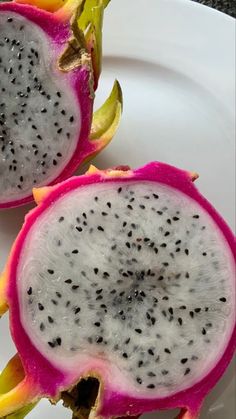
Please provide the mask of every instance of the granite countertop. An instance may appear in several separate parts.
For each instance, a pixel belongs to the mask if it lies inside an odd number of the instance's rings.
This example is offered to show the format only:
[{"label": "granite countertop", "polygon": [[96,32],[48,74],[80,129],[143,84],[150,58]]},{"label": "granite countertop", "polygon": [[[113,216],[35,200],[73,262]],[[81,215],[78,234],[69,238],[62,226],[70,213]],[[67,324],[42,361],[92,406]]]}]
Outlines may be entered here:
[{"label": "granite countertop", "polygon": [[233,17],[236,17],[236,0],[193,0],[206,5],[215,8],[220,11],[228,14]]}]

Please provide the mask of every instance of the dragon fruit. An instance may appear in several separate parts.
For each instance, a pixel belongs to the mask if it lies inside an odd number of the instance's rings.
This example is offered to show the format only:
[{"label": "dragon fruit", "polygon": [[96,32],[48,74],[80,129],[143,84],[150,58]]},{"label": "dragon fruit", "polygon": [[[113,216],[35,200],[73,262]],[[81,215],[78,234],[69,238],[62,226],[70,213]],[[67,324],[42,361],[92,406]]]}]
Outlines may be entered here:
[{"label": "dragon fruit", "polygon": [[124,167],[101,171],[92,166],[85,175],[67,180],[56,186],[35,189],[34,194],[38,207],[30,212],[15,243],[0,282],[0,315],[10,309],[11,331],[18,353],[6,369],[2,382],[14,372],[14,363],[19,372],[0,396],[0,416],[5,416],[22,409],[29,409],[44,396],[55,403],[62,398],[66,407],[73,409],[73,418],[91,419],[137,417],[145,412],[162,409],[181,408],[180,419],[198,419],[204,398],[220,378],[232,358],[235,348],[235,247],[234,236],[224,221],[192,184],[198,175],[156,162],[135,170]]},{"label": "dragon fruit", "polygon": [[[121,88],[116,80],[111,95],[102,108],[93,115],[94,94],[101,70],[102,21],[104,9],[110,1],[105,0],[31,1],[19,1],[0,3],[0,188],[0,208],[7,208],[22,205],[32,200],[32,188],[54,184],[69,177],[77,167],[95,155],[107,145],[112,138],[118,126],[121,113],[122,99]],[[40,9],[35,6],[45,7],[49,11]]]}]

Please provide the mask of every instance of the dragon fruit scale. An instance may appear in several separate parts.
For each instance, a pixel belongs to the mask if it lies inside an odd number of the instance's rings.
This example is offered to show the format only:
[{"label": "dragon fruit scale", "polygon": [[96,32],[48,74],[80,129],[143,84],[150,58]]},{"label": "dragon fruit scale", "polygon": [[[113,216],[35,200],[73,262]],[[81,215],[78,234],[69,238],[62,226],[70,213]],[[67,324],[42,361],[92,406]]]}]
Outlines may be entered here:
[{"label": "dragon fruit scale", "polygon": [[16,1],[0,3],[0,188],[0,209],[19,206],[32,200],[32,188],[54,184],[67,178],[83,163],[95,155],[107,145],[114,135],[119,123],[122,104],[122,95],[119,83],[115,82],[111,95],[102,108],[93,114],[94,96],[101,70],[102,45],[102,23],[104,8],[109,4],[109,0],[27,1]]},{"label": "dragon fruit scale", "polygon": [[34,189],[34,196],[38,206],[27,215],[24,225],[16,240],[0,282],[0,314],[4,314],[9,308],[11,331],[18,353],[6,368],[2,382],[3,389],[7,376],[12,377],[15,368],[18,372],[0,396],[0,416],[6,416],[26,409],[26,414],[40,398],[46,397],[55,403],[62,398],[66,407],[72,409],[74,418],[88,419],[137,418],[145,412],[163,409],[181,408],[181,419],[197,419],[205,397],[223,374],[234,354],[235,345],[235,239],[229,228],[219,214],[198,191],[193,182],[198,175],[158,162],[154,162],[135,170],[125,167],[101,171],[92,166],[85,175],[67,180],[56,186]]}]

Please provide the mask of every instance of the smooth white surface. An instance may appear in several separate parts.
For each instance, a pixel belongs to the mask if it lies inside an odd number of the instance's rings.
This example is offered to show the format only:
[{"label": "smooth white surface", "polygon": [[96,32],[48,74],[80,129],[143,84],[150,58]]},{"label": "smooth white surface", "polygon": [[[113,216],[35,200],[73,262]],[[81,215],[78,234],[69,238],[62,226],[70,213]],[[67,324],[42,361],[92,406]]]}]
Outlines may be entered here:
[{"label": "smooth white surface", "polygon": [[[105,52],[104,69],[96,103],[100,104],[110,90],[114,77],[118,78],[122,85],[124,93],[124,112],[121,127],[112,145],[96,159],[95,163],[101,168],[119,164],[141,165],[151,160],[162,160],[186,169],[196,171],[201,175],[197,183],[201,191],[216,207],[232,227],[234,227],[235,207],[235,20],[216,11],[187,0],[113,0],[106,13],[104,34]],[[233,364],[206,400],[201,419],[235,419],[235,382]],[[0,271],[3,267],[13,240],[21,226],[28,207],[0,213]],[[51,418],[63,419],[71,417],[70,413],[60,407],[52,407],[44,400],[28,417],[32,419]],[[15,351],[9,337],[6,318],[1,320],[0,360],[0,370]],[[176,412],[146,414],[143,419],[173,419]]]}]

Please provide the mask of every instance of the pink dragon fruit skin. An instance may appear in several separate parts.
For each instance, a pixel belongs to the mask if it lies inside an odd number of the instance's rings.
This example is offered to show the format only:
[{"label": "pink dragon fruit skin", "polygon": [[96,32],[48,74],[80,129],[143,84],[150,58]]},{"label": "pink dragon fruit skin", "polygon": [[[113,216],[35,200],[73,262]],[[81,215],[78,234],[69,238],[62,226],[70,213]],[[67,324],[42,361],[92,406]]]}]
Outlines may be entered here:
[{"label": "pink dragon fruit skin", "polygon": [[84,176],[72,178],[56,186],[34,190],[34,194],[38,207],[28,214],[24,225],[14,245],[5,271],[0,282],[0,314],[4,313],[9,306],[10,314],[11,333],[25,370],[25,379],[9,392],[0,396],[0,415],[4,416],[18,409],[43,397],[58,400],[60,393],[74,386],[82,378],[95,377],[100,380],[101,386],[96,407],[96,415],[91,417],[101,418],[138,417],[143,413],[156,410],[180,408],[181,412],[178,418],[187,419],[198,419],[203,400],[220,378],[230,362],[234,354],[236,343],[236,328],[234,327],[230,338],[220,359],[216,361],[211,371],[199,381],[189,388],[167,397],[139,397],[135,397],[130,394],[128,388],[125,392],[120,389],[119,383],[122,378],[117,368],[115,381],[111,375],[108,362],[101,359],[94,359],[84,356],[84,362],[74,366],[73,370],[56,368],[50,364],[32,343],[22,325],[20,318],[19,298],[16,285],[18,267],[25,241],[32,227],[46,209],[53,205],[61,196],[82,187],[93,184],[106,183],[126,183],[131,180],[137,182],[147,181],[167,185],[178,190],[198,203],[212,218],[222,233],[232,255],[236,259],[234,236],[226,223],[206,199],[201,195],[193,184],[193,180],[197,178],[195,174],[174,168],[166,164],[154,162],[136,170],[119,170],[113,169],[102,172],[93,167]]},{"label": "pink dragon fruit skin", "polygon": [[[18,4],[18,2],[8,2],[0,4],[0,14],[9,13],[14,13],[27,19],[31,22],[35,24],[44,31],[51,45],[51,61],[55,71],[59,74],[63,74],[63,79],[65,76],[70,89],[75,93],[78,109],[80,112],[82,122],[74,151],[70,159],[66,165],[54,179],[48,182],[44,181],[44,185],[50,185],[55,184],[69,177],[78,167],[101,151],[109,142],[113,136],[118,125],[118,120],[115,120],[114,113],[111,125],[113,124],[112,132],[106,133],[110,126],[104,126],[104,133],[101,129],[102,127],[100,119],[100,126],[99,137],[96,137],[96,123],[99,122],[95,120],[95,127],[91,126],[93,119],[93,109],[94,99],[93,78],[98,78],[97,69],[92,67],[92,61],[88,54],[85,52],[82,65],[76,66],[70,71],[62,71],[54,68],[60,56],[64,53],[66,46],[72,35],[70,20],[76,9],[76,5],[83,2],[73,0],[67,2],[65,6],[53,13],[43,10],[31,5],[25,4]],[[15,207],[25,204],[33,200],[32,195],[27,195],[22,198],[13,200],[6,200],[0,196],[0,209]],[[116,82],[114,88],[120,90],[118,83]],[[91,133],[93,133],[93,137],[91,139]],[[26,1],[19,3],[28,3]]]}]

